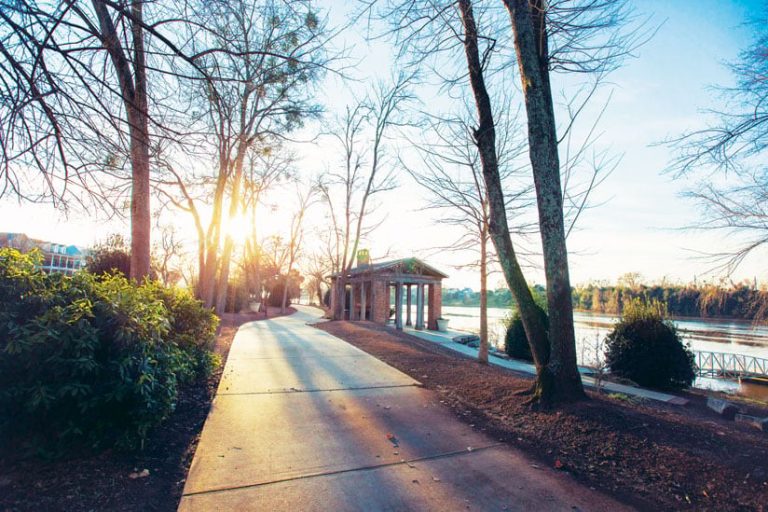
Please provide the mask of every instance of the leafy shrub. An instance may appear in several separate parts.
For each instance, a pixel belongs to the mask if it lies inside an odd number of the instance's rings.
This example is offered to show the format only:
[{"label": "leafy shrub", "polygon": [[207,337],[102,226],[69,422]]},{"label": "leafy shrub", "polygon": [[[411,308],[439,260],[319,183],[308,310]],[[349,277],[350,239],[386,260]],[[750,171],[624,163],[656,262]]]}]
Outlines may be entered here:
[{"label": "leafy shrub", "polygon": [[197,376],[209,376],[217,364],[217,358],[212,352],[219,320],[211,309],[204,308],[202,302],[194,297],[188,290],[163,286],[156,282],[152,282],[144,285],[154,297],[163,302],[169,316],[170,328],[167,340],[194,357],[195,367],[186,369],[182,376],[182,381],[186,382]]},{"label": "leafy shrub", "polygon": [[247,283],[243,280],[237,280],[228,286],[225,307],[225,311],[235,313],[243,311],[248,309],[251,298],[248,290]]},{"label": "leafy shrub", "polygon": [[288,281],[288,292],[286,306],[290,306],[293,300],[298,298],[300,293],[300,289],[292,279],[287,280],[285,275],[281,275],[271,284],[267,301],[268,305],[274,307],[281,307],[282,303],[284,290],[286,285],[286,281]]},{"label": "leafy shrub", "polygon": [[35,255],[23,255],[14,250],[0,248],[0,439],[20,434],[38,449],[62,449],[74,443],[87,443],[93,446],[135,447],[143,441],[149,429],[161,422],[175,409],[179,384],[207,371],[212,360],[207,354],[215,327],[214,317],[187,294],[150,283],[139,286],[118,275],[96,277],[86,271],[69,277],[58,274],[47,275],[36,268]]},{"label": "leafy shrub", "polygon": [[95,275],[112,274],[120,273],[125,276],[130,276],[130,247],[122,236],[118,234],[113,234],[104,241],[94,247],[87,259],[87,270]]},{"label": "leafy shrub", "polygon": [[[515,309],[511,316],[506,320],[507,328],[505,339],[505,352],[511,357],[528,361],[533,361],[529,343],[523,324],[519,309]],[[547,314],[543,308],[537,305],[536,309],[545,325],[548,325],[548,318]]]},{"label": "leafy shrub", "polygon": [[663,389],[681,389],[689,387],[695,379],[695,366],[694,357],[687,344],[683,343],[673,323],[667,318],[665,305],[657,300],[646,302],[640,299],[634,299],[625,304],[621,320],[616,325],[606,339],[606,362],[613,374],[630,379],[642,386]]}]

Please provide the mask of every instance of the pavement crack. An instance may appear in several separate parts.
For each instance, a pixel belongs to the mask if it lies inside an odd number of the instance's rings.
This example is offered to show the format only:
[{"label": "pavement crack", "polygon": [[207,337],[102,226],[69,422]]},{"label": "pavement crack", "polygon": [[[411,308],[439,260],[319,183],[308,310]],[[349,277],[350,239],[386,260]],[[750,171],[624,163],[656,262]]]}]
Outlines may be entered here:
[{"label": "pavement crack", "polygon": [[413,467],[413,463],[436,460],[460,456],[465,456],[474,454],[498,447],[503,446],[503,443],[495,443],[488,445],[476,448],[459,450],[450,452],[387,463],[376,464],[325,472],[319,472],[256,483],[215,488],[192,492],[182,494],[182,497],[187,497],[220,493],[224,492],[263,487],[275,484],[287,482],[305,480],[319,477],[337,475],[365,471],[371,471],[382,468],[401,466]]}]

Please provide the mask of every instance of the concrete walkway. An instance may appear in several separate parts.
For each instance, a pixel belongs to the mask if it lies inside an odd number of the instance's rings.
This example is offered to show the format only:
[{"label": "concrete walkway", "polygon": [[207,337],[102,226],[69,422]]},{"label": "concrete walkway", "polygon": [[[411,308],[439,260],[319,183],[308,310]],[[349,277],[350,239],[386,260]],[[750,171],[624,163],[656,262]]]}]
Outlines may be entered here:
[{"label": "concrete walkway", "polygon": [[[678,396],[649,389],[616,383],[603,380],[600,384],[600,388],[605,392],[622,394],[648,400],[652,400],[674,405],[686,405],[688,400]],[[454,342],[453,338],[457,336],[465,336],[473,333],[449,330],[445,332],[433,331],[420,331],[406,326],[403,332],[440,345],[451,350],[464,354],[474,359],[478,357],[478,349]],[[519,372],[536,376],[536,370],[534,365],[520,360],[490,357],[489,363]],[[596,379],[587,375],[588,369],[580,367],[581,377],[583,385],[588,388],[595,389],[599,386]],[[389,326],[394,329],[394,325]]]},{"label": "concrete walkway", "polygon": [[533,463],[522,454],[461,423],[433,392],[423,389],[417,381],[330,334],[306,325],[318,319],[319,311],[299,305],[296,315],[243,325],[235,337],[219,388],[192,463],[179,509],[183,511],[239,510],[331,511],[428,510],[585,510],[627,511],[627,507],[576,483],[569,475]]}]

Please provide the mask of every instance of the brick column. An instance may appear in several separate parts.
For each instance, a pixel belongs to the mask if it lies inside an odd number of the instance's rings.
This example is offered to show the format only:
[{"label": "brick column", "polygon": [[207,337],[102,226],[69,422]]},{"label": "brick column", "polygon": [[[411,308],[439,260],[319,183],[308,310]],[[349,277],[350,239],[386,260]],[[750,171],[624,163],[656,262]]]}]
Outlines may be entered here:
[{"label": "brick column", "polygon": [[441,284],[439,283],[429,284],[428,291],[428,301],[429,305],[428,310],[428,323],[427,328],[431,330],[437,330],[437,324],[436,320],[441,316],[441,307],[442,303],[441,296]]},{"label": "brick column", "polygon": [[372,284],[371,320],[374,322],[384,324],[389,320],[389,289],[386,281],[374,280]]}]

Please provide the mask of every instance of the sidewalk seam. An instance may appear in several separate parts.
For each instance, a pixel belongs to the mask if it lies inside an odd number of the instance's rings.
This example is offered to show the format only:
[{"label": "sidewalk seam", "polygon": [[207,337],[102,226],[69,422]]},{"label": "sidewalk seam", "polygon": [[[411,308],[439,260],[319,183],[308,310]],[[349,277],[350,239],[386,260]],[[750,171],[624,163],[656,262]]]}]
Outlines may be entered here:
[{"label": "sidewalk seam", "polygon": [[361,471],[370,471],[378,469],[403,465],[410,465],[414,463],[435,460],[463,455],[470,455],[474,453],[504,446],[504,443],[494,443],[481,447],[461,450],[434,455],[394,462],[359,467],[326,472],[313,473],[291,477],[265,482],[204,490],[182,494],[182,498],[187,497],[247,489],[287,482],[341,474],[350,473]]},{"label": "sidewalk seam", "polygon": [[259,395],[285,394],[308,393],[328,392],[351,391],[377,389],[389,389],[400,388],[423,387],[423,383],[417,382],[410,384],[390,385],[342,388],[316,389],[302,390],[304,389],[293,388],[286,390],[265,391],[236,393],[229,392],[217,393],[217,396],[236,396]]}]

